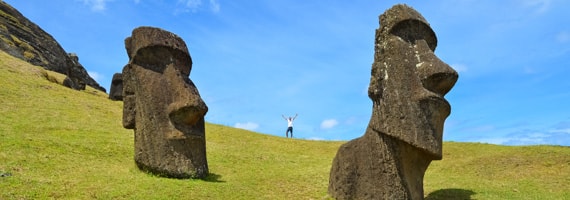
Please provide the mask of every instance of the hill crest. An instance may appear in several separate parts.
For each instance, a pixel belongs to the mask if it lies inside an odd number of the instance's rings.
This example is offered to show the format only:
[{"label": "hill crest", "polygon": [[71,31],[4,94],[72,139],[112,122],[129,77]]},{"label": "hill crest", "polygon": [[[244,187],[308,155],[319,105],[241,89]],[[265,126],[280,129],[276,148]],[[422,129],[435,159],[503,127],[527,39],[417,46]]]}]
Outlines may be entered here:
[{"label": "hill crest", "polygon": [[54,71],[69,76],[75,85],[84,84],[88,85],[98,90],[105,92],[105,88],[101,87],[87,72],[83,66],[79,63],[77,55],[70,53],[68,54],[54,38],[40,27],[31,21],[23,15],[15,8],[3,1],[0,1],[0,50],[4,51],[13,56],[35,65],[40,66],[48,70]]}]

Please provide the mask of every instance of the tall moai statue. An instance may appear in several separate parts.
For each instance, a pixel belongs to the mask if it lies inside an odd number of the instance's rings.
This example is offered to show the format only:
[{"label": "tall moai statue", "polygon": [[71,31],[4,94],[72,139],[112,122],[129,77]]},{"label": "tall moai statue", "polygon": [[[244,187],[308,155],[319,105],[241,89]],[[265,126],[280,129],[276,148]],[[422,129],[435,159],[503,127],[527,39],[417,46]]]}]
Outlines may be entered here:
[{"label": "tall moai statue", "polygon": [[140,27],[133,30],[132,35],[124,41],[129,58],[129,62],[123,69],[123,126],[128,129],[134,129],[135,162],[140,169],[162,176],[177,178],[205,178],[208,174],[208,166],[206,156],[205,125],[204,117],[207,112],[208,108],[201,98],[196,87],[189,77],[192,66],[192,61],[185,42],[175,34],[158,28],[148,27]]},{"label": "tall moai statue", "polygon": [[434,53],[437,43],[437,38],[427,21],[415,10],[405,5],[395,5],[380,16],[380,28],[376,30],[374,62],[372,66],[371,77],[368,94],[373,102],[373,112],[367,128],[363,136],[343,144],[339,149],[333,161],[329,181],[329,195],[338,199],[423,199],[423,177],[431,161],[442,159],[442,138],[444,122],[451,111],[450,105],[443,96],[451,90],[458,78],[457,72],[438,58]]}]

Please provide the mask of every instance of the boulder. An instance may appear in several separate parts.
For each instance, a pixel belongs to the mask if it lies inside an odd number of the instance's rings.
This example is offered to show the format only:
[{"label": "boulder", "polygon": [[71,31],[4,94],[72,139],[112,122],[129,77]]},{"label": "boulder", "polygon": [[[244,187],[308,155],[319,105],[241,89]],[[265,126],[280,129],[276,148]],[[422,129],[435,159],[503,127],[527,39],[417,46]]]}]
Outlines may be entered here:
[{"label": "boulder", "polygon": [[373,103],[371,119],[363,136],[343,144],[339,149],[332,163],[328,191],[331,196],[337,199],[423,199],[423,178],[426,170],[432,160],[442,159],[442,138],[444,121],[451,112],[450,104],[444,99],[444,95],[453,87],[458,78],[457,72],[438,58],[434,53],[437,43],[437,38],[427,21],[417,11],[405,5],[395,5],[380,16],[380,28],[376,30],[374,61],[372,65],[371,76],[368,94]]},{"label": "boulder", "polygon": [[84,90],[86,86],[81,80],[77,80],[77,79],[74,80],[68,76],[67,75],[63,81],[62,85],[72,89],[79,90]]},{"label": "boulder", "polygon": [[128,129],[134,129],[135,162],[140,169],[162,176],[177,178],[205,178],[208,173],[208,166],[206,156],[205,125],[204,117],[207,112],[208,108],[201,98],[196,87],[189,77],[192,66],[192,61],[186,45],[182,39],[173,33],[158,28],[148,27],[140,27],[133,30],[132,35],[124,41],[129,58],[129,62],[122,70],[123,84],[123,126]]}]

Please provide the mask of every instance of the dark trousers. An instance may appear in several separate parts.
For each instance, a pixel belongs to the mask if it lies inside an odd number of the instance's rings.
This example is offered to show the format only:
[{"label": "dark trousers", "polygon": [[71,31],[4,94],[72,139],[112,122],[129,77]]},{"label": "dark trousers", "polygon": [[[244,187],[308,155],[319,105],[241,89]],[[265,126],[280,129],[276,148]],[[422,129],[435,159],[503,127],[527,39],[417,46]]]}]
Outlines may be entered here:
[{"label": "dark trousers", "polygon": [[293,127],[288,127],[286,133],[286,137],[288,137],[288,133],[291,132],[291,138],[293,138]]}]

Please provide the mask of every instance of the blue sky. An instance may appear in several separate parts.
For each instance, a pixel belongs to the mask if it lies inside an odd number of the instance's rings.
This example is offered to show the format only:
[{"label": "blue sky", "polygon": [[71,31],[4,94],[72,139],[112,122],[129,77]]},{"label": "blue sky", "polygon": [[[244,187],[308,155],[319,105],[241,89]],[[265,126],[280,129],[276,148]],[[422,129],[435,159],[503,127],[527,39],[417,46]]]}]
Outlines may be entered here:
[{"label": "blue sky", "polygon": [[510,145],[546,144],[570,146],[570,31],[570,0],[475,0],[399,1],[359,0],[355,1],[259,0],[236,1],[219,0],[68,0],[35,1],[5,0],[53,36],[67,52],[77,53],[80,62],[99,83],[108,90],[113,73],[120,72],[128,61],[123,41],[137,26],[156,26],[172,32],[185,39],[194,62],[191,77],[209,108],[206,121],[284,137],[287,123],[280,116],[300,114],[295,123],[295,137],[303,139],[346,140],[362,136],[371,114],[371,102],[366,94],[373,59],[374,33],[378,25],[378,16],[396,3],[405,3],[419,11],[430,23],[438,38],[438,46],[435,53],[459,72],[460,77],[456,85],[446,97],[452,106],[452,113],[445,123],[444,141],[477,142]]}]

